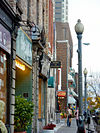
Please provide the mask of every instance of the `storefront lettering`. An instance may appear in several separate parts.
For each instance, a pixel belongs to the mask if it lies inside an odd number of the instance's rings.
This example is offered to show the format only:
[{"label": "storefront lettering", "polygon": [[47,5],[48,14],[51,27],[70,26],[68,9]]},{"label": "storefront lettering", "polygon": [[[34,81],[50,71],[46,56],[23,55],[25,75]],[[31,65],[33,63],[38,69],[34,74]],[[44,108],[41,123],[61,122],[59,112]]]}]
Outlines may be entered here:
[{"label": "storefront lettering", "polygon": [[24,71],[25,69],[25,65],[21,64],[22,63],[16,60],[16,67],[17,67]]},{"label": "storefront lettering", "polygon": [[9,31],[0,24],[0,47],[7,51],[9,53],[11,53],[11,36]]}]

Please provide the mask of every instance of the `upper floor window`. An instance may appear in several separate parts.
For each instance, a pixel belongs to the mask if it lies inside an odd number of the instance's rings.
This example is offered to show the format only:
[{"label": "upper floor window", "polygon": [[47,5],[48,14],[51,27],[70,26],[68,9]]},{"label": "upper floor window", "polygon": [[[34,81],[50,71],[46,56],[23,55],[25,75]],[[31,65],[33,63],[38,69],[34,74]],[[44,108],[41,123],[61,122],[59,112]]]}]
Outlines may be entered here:
[{"label": "upper floor window", "polygon": [[55,4],[61,4],[61,2],[55,2]]},{"label": "upper floor window", "polygon": [[61,7],[55,7],[55,9],[61,9]]}]

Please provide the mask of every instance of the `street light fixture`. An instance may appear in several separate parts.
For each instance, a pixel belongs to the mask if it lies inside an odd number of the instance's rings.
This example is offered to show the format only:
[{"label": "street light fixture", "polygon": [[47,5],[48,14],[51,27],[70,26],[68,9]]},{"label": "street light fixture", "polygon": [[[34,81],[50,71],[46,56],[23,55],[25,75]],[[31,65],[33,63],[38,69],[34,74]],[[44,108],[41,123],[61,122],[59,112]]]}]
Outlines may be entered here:
[{"label": "street light fixture", "polygon": [[80,19],[78,19],[77,24],[75,26],[75,31],[77,35],[78,41],[78,91],[79,105],[79,116],[82,116],[82,104],[83,106],[82,101],[82,45],[81,41],[82,37],[82,34],[84,30],[84,28],[83,24],[82,24]]},{"label": "street light fixture", "polygon": [[84,82],[85,94],[85,111],[87,114],[87,81],[86,77],[87,79],[87,74],[88,72],[86,68],[85,68],[83,72],[84,74],[85,81]]}]

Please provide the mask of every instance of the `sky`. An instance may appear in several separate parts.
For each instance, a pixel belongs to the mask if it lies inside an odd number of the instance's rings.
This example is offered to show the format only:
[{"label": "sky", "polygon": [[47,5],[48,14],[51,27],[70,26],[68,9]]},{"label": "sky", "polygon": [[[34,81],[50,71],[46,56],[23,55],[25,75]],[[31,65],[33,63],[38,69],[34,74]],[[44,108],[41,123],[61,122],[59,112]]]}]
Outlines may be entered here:
[{"label": "sky", "polygon": [[88,73],[95,72],[99,73],[100,71],[100,37],[100,4],[100,0],[68,0],[69,7],[68,12],[69,16],[68,20],[70,28],[73,41],[73,61],[72,66],[77,72],[78,70],[78,53],[76,52],[78,48],[78,43],[77,36],[75,32],[74,28],[76,24],[78,19],[81,19],[81,21],[84,26],[84,31],[82,35],[82,43],[89,43],[91,44],[87,46],[83,44],[82,45],[82,69],[87,68],[88,72]]}]

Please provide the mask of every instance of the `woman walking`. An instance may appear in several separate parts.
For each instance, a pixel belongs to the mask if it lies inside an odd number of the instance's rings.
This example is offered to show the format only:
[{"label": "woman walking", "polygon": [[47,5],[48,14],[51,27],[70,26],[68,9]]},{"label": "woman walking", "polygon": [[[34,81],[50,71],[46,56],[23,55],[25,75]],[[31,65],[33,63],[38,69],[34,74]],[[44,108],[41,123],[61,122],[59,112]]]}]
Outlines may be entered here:
[{"label": "woman walking", "polygon": [[69,107],[68,109],[68,113],[67,120],[67,126],[70,127],[71,125],[71,123],[72,111]]}]

